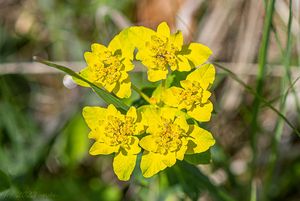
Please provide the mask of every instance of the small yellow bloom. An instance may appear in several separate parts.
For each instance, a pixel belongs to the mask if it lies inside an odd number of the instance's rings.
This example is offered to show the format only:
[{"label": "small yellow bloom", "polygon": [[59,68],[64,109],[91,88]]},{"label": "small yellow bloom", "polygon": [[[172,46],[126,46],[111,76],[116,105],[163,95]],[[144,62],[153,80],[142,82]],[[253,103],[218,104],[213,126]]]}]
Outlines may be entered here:
[{"label": "small yellow bloom", "polygon": [[150,177],[162,170],[175,164],[177,159],[179,160],[183,160],[185,154],[192,154],[204,152],[210,148],[215,142],[211,134],[207,131],[195,125],[189,125],[186,121],[184,114],[178,112],[178,110],[174,108],[161,108],[154,106],[145,106],[142,111],[143,122],[146,126],[146,133],[149,134],[140,140],[140,146],[145,150],[142,157],[140,166],[144,177]]},{"label": "small yellow bloom", "polygon": [[136,59],[141,61],[148,69],[148,79],[153,82],[165,79],[168,73],[169,68],[173,71],[177,70],[180,71],[190,71],[194,67],[204,63],[209,57],[212,53],[210,49],[203,45],[196,43],[192,43],[188,46],[183,45],[183,37],[181,32],[179,31],[174,34],[170,34],[170,30],[166,22],[162,22],[157,28],[157,32],[151,30],[144,27],[133,27],[130,29],[132,38],[131,39],[135,45],[138,49],[138,52],[136,56]]},{"label": "small yellow bloom", "polygon": [[[87,63],[87,67],[80,71],[79,74],[97,86],[104,87],[107,91],[112,92],[117,96],[121,98],[126,98],[130,97],[131,93],[131,84],[130,79],[127,72],[132,70],[134,66],[131,62],[133,58],[133,52],[134,48],[128,40],[127,33],[127,29],[126,29],[113,38],[108,47],[96,43],[92,44],[91,48],[92,52],[86,52],[84,56]],[[74,79],[77,83],[83,86],[88,86],[87,84],[77,79]]]},{"label": "small yellow bloom", "polygon": [[199,121],[204,122],[209,121],[211,117],[211,113],[213,109],[212,103],[208,100],[211,95],[211,93],[207,90],[213,82],[215,78],[215,70],[214,66],[210,64],[206,64],[197,69],[188,75],[186,79],[180,82],[182,88],[176,87],[172,87],[168,89],[163,92],[162,97],[164,103],[169,106],[176,107],[179,109],[186,109],[188,115]]},{"label": "small yellow bloom", "polygon": [[115,153],[115,156],[113,162],[113,167],[114,171],[120,180],[129,180],[131,174],[134,169],[136,162],[137,154],[142,150],[139,146],[139,139],[135,136],[141,133],[144,127],[139,123],[139,118],[135,108],[131,107],[128,111],[126,115],[121,114],[113,105],[109,105],[107,109],[99,107],[85,107],[83,110],[83,115],[87,124],[91,130],[88,137],[96,140],[89,152],[92,155],[97,155],[101,154],[105,155]]}]

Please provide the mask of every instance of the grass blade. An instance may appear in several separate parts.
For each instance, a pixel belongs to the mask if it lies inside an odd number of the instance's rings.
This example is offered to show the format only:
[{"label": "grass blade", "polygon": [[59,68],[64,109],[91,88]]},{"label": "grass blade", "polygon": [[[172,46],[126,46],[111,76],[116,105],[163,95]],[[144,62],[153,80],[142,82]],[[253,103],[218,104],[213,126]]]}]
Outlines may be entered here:
[{"label": "grass blade", "polygon": [[[284,126],[284,121],[280,118],[279,118],[276,123],[275,131],[274,132],[275,134],[273,139],[272,140],[272,151],[269,157],[269,162],[268,166],[269,172],[268,171],[266,182],[264,195],[265,195],[264,199],[268,201],[268,196],[272,193],[271,191],[273,185],[275,185],[275,180],[274,173],[276,165],[278,161],[279,147]],[[288,86],[286,85],[291,84],[291,77],[290,66],[292,47],[292,37],[291,33],[292,17],[293,16],[292,11],[292,1],[290,0],[289,3],[289,15],[287,35],[287,41],[285,50],[282,55],[282,58],[285,69],[285,75],[281,80],[281,91],[284,91]],[[286,102],[288,94],[287,92],[285,95],[281,97],[280,102],[280,109],[279,107],[280,112],[285,113],[286,113]],[[299,112],[298,98],[294,88],[293,85],[288,88],[291,88],[295,99],[297,111]]]},{"label": "grass blade", "polygon": [[[257,149],[256,146],[257,142],[258,120],[258,116],[262,100],[261,98],[264,84],[264,80],[266,72],[266,65],[267,61],[268,49],[272,24],[272,20],[274,11],[275,4],[275,0],[271,0],[267,2],[266,7],[266,15],[264,20],[263,33],[261,45],[259,51],[259,55],[258,60],[259,64],[258,75],[256,80],[257,84],[256,89],[256,93],[254,101],[253,112],[250,131],[251,140],[250,141],[253,154],[252,165],[252,171],[251,173],[253,177],[253,175],[255,171],[255,165],[257,153]],[[278,115],[279,114],[289,122],[289,125],[291,125],[289,121],[286,119],[284,115],[277,110],[276,109]]]}]

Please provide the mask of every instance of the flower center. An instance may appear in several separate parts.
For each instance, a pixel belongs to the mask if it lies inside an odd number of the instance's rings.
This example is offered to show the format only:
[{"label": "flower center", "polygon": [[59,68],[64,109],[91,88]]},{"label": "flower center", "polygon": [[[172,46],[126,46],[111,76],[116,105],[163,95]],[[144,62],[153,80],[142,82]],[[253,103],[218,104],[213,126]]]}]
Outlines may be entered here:
[{"label": "flower center", "polygon": [[153,35],[151,38],[151,43],[148,43],[151,54],[154,60],[155,65],[161,70],[167,70],[167,67],[176,65],[176,52],[179,51],[178,48],[177,48],[166,39],[166,41],[163,40],[157,36]]},{"label": "flower center", "polygon": [[125,116],[124,118],[120,118],[113,116],[108,116],[107,119],[107,123],[105,127],[105,134],[108,139],[110,139],[110,144],[113,146],[120,145],[129,148],[130,138],[134,133],[134,121],[132,117],[129,117]]},{"label": "flower center", "polygon": [[96,63],[90,67],[92,72],[94,76],[94,80],[104,86],[109,85],[116,83],[119,79],[121,75],[120,71],[123,66],[123,65],[118,56],[119,55],[112,55],[111,51],[106,50],[106,51],[96,54],[99,62]]},{"label": "flower center", "polygon": [[160,154],[165,154],[169,151],[171,151],[171,152],[179,149],[180,148],[182,143],[181,138],[182,138],[184,134],[184,130],[179,127],[179,126],[175,124],[170,120],[169,120],[162,118],[162,123],[159,127],[159,131],[155,134],[157,137],[156,142],[158,146],[157,152],[162,153]]},{"label": "flower center", "polygon": [[183,105],[188,107],[192,107],[193,104],[201,104],[201,100],[203,96],[203,90],[200,86],[199,83],[193,82],[191,86],[187,87],[181,92],[179,96],[180,96],[180,105]]}]

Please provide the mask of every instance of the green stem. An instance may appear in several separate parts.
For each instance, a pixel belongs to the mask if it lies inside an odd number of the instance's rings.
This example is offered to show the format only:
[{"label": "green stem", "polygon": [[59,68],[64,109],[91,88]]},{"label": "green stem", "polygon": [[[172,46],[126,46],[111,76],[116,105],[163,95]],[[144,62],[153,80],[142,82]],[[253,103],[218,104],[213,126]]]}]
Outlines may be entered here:
[{"label": "green stem", "polygon": [[141,91],[138,87],[133,84],[131,84],[132,89],[136,91],[142,98],[150,104],[151,104],[151,101],[149,97]]}]

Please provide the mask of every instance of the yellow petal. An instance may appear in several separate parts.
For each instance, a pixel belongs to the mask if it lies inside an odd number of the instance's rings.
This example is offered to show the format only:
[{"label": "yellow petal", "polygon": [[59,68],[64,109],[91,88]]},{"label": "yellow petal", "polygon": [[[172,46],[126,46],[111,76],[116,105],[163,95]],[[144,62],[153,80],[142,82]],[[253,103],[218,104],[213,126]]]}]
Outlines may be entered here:
[{"label": "yellow petal", "polygon": [[135,121],[135,135],[138,135],[144,133],[145,129],[145,125],[143,121],[141,112],[140,110],[136,110],[136,113],[137,117]]},{"label": "yellow petal", "polygon": [[104,132],[104,127],[100,127],[94,130],[91,130],[89,134],[88,133],[88,138],[93,139],[94,139],[99,142],[104,142],[104,134],[103,136]]},{"label": "yellow petal", "polygon": [[197,120],[198,121],[202,122],[206,122],[210,120],[212,111],[213,111],[213,105],[210,101],[207,103],[202,105],[198,105],[191,107],[191,109],[187,111],[188,115]]},{"label": "yellow petal", "polygon": [[130,139],[130,141],[129,148],[126,147],[125,149],[128,154],[138,154],[141,150],[141,148],[139,146],[139,139],[136,137],[132,136]]},{"label": "yellow petal", "polygon": [[128,73],[125,71],[121,71],[121,75],[118,81],[121,82],[122,82],[127,79],[129,79],[129,81],[130,81]]},{"label": "yellow petal", "polygon": [[112,116],[119,117],[123,116],[122,115],[116,108],[113,104],[110,104],[107,108],[107,109],[106,113]]},{"label": "yellow petal", "polygon": [[180,50],[181,50],[183,43],[183,36],[181,31],[177,31],[176,33],[170,36],[170,41],[172,44],[173,45],[179,49]]},{"label": "yellow petal", "polygon": [[192,67],[189,62],[187,58],[182,55],[178,55],[177,58],[178,68],[177,70],[181,72],[184,71],[189,71],[193,68]]},{"label": "yellow petal", "polygon": [[127,28],[122,31],[112,39],[108,46],[108,47],[112,52],[121,51],[121,54],[123,58],[128,58],[126,59],[132,60],[133,58],[134,45],[132,43],[129,35],[130,33],[129,28]]},{"label": "yellow petal", "polygon": [[129,180],[132,173],[136,164],[136,161],[137,155],[129,155],[131,154],[124,155],[122,151],[121,150],[114,158],[113,163],[113,167],[114,171],[117,176],[119,180],[125,181]]},{"label": "yellow petal", "polygon": [[103,120],[106,116],[106,110],[105,108],[97,107],[90,107],[88,106],[83,108],[83,112],[82,113],[85,120],[89,128],[93,130],[98,128],[100,126],[99,121]]},{"label": "yellow petal", "polygon": [[140,119],[138,123],[137,121],[135,124],[135,135],[139,135],[144,133],[145,131],[145,127],[143,123],[142,123]]},{"label": "yellow petal", "polygon": [[175,152],[169,154],[163,155],[162,154],[145,151],[144,152],[141,161],[140,167],[142,172],[143,176],[147,178],[152,176],[156,174],[167,167],[169,167],[173,166],[176,162]]},{"label": "yellow petal", "polygon": [[97,43],[93,43],[91,46],[91,49],[93,53],[101,53],[107,51],[107,47],[106,47],[103,45]]},{"label": "yellow petal", "polygon": [[163,107],[159,109],[161,110],[160,111],[161,117],[162,117],[166,119],[169,119],[173,121],[175,117],[177,112],[178,112],[177,108]]},{"label": "yellow petal", "polygon": [[167,73],[168,75],[168,70],[148,70],[148,80],[152,82],[154,82],[164,79],[166,79]]},{"label": "yellow petal", "polygon": [[211,133],[197,126],[192,126],[192,131],[190,135],[190,140],[188,143],[188,148],[186,152],[186,154],[190,154],[199,153],[203,152],[207,150],[216,143]]},{"label": "yellow petal", "polygon": [[184,90],[181,88],[176,87],[172,87],[170,88],[165,90],[162,94],[162,99],[165,104],[172,107],[178,107],[179,101],[180,103],[179,97],[180,93]]},{"label": "yellow petal", "polygon": [[132,106],[131,108],[130,106],[130,108],[127,112],[126,116],[131,117],[132,117],[134,122],[135,120],[136,122],[137,116],[136,108]]},{"label": "yellow petal", "polygon": [[174,124],[178,125],[180,128],[187,132],[189,130],[189,126],[185,118],[185,116],[181,115],[179,116],[175,119]]},{"label": "yellow petal", "polygon": [[133,26],[128,29],[128,35],[129,39],[132,43],[133,45],[139,49],[143,47],[144,47],[146,42],[151,40],[151,36],[156,34],[156,32],[151,29],[141,26]]},{"label": "yellow petal", "polygon": [[113,91],[116,95],[117,96],[120,98],[129,98],[131,95],[131,84],[129,76],[127,79],[122,81],[122,82],[117,85],[117,86]]},{"label": "yellow petal", "polygon": [[169,167],[173,166],[176,162],[176,153],[174,152],[168,152],[167,154],[161,155],[163,163],[164,163]]},{"label": "yellow petal", "polygon": [[116,152],[118,152],[119,148],[119,146],[110,146],[105,143],[100,142],[96,141],[92,146],[89,151],[90,154],[93,155],[100,155],[98,154],[106,155]]},{"label": "yellow petal", "polygon": [[85,52],[84,55],[85,60],[88,65],[91,66],[92,66],[100,62],[98,57],[94,54],[91,52]]},{"label": "yellow petal", "polygon": [[176,158],[179,160],[183,160],[184,158],[185,152],[186,154],[187,147],[187,143],[188,143],[187,139],[183,138],[181,139],[182,143],[182,144],[180,148],[176,153]]},{"label": "yellow petal", "polygon": [[125,68],[124,70],[127,72],[128,71],[130,71],[134,69],[134,65],[133,64],[129,59],[124,59],[122,62]]},{"label": "yellow petal", "polygon": [[115,87],[116,87],[117,83],[115,82],[111,84],[107,84],[107,82],[104,86],[104,87],[108,92],[112,92]]},{"label": "yellow petal", "polygon": [[157,28],[157,33],[162,36],[169,37],[170,37],[170,31],[169,27],[166,22],[163,22],[159,24]]},{"label": "yellow petal", "polygon": [[208,100],[211,95],[211,92],[210,92],[206,90],[202,92],[201,104],[202,103],[203,104],[207,103]]},{"label": "yellow petal", "polygon": [[188,54],[184,55],[192,62],[195,67],[197,67],[207,61],[210,56],[212,53],[212,52],[207,46],[197,43],[191,43],[187,48],[189,49],[185,51]]},{"label": "yellow petal", "polygon": [[154,152],[158,150],[157,149],[158,146],[156,142],[157,138],[153,137],[153,135],[148,135],[144,137],[140,140],[140,142],[139,143],[142,148],[146,150]]},{"label": "yellow petal", "polygon": [[193,83],[189,80],[182,80],[181,82],[180,80],[180,85],[185,89],[189,89],[193,87]]},{"label": "yellow petal", "polygon": [[[88,80],[89,81],[93,82],[93,80],[91,80],[90,75],[90,71],[88,67],[87,67],[83,69],[78,73],[81,77],[82,77]],[[84,87],[90,87],[89,84],[88,84],[85,82],[75,77],[72,77],[73,81],[77,84]]]},{"label": "yellow petal", "polygon": [[213,65],[211,64],[205,64],[194,71],[188,75],[186,79],[191,81],[195,81],[200,83],[200,85],[203,89],[207,89],[214,81],[215,77],[215,69]]},{"label": "yellow petal", "polygon": [[136,59],[141,61],[143,65],[149,69],[156,69],[158,68],[154,61],[155,61],[151,55],[150,57],[150,52],[145,50],[149,50],[147,49],[141,49],[136,55]]},{"label": "yellow petal", "polygon": [[153,130],[155,133],[155,129],[161,124],[161,119],[160,115],[159,110],[158,108],[152,105],[148,105],[146,106],[142,106],[142,108],[140,108],[140,110],[142,114],[142,122],[140,122],[149,128],[147,129],[149,133],[152,133]]},{"label": "yellow petal", "polygon": [[144,58],[150,57],[146,54],[145,53],[144,49],[142,49],[138,50],[138,51],[135,58],[137,59],[135,60],[143,61],[146,59]]}]

